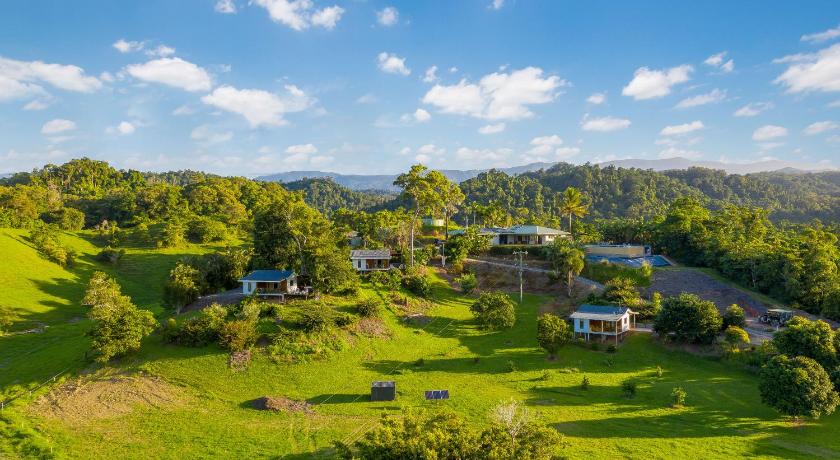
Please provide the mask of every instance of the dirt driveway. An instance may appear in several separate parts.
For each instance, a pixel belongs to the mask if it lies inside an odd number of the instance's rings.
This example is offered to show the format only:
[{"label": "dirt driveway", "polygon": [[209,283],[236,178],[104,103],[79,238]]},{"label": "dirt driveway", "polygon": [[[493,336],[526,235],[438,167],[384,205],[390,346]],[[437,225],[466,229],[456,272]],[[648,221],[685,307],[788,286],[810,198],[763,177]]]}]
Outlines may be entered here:
[{"label": "dirt driveway", "polygon": [[670,268],[672,269],[654,270],[651,287],[647,289],[646,293],[659,292],[665,297],[678,295],[684,292],[695,294],[704,299],[714,302],[722,313],[729,305],[736,304],[743,307],[748,316],[758,316],[764,313],[770,307],[747,292],[722,282],[703,272],[687,268]]}]

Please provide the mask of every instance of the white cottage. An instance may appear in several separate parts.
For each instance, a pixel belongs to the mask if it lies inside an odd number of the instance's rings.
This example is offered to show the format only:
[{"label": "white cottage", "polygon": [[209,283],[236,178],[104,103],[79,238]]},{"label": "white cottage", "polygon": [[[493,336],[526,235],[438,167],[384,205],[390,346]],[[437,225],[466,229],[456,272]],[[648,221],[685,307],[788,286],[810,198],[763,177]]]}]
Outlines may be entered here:
[{"label": "white cottage", "polygon": [[261,296],[278,296],[282,297],[287,294],[291,294],[298,293],[297,276],[294,271],[288,270],[254,270],[238,281],[242,283],[242,294],[249,295],[255,294]]},{"label": "white cottage", "polygon": [[350,257],[353,268],[360,272],[365,272],[387,270],[391,269],[391,251],[388,249],[360,249],[351,251]]},{"label": "white cottage", "polygon": [[616,343],[624,338],[629,331],[635,327],[635,313],[626,307],[608,306],[585,304],[580,306],[570,317],[573,322],[574,337],[584,337],[587,341],[594,336],[603,339],[614,338]]}]

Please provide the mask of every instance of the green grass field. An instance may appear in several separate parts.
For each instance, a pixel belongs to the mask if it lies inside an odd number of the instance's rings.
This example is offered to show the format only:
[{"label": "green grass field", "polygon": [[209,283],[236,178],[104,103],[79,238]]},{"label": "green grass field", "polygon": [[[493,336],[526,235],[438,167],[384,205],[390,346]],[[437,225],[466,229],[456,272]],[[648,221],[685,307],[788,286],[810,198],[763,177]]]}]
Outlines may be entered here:
[{"label": "green grass field", "polygon": [[[33,443],[61,458],[329,457],[333,440],[352,441],[374,425],[382,413],[399,413],[403,408],[452,409],[477,424],[487,424],[490,408],[511,397],[526,402],[540,422],[558,428],[566,442],[560,453],[571,458],[720,458],[738,456],[777,457],[840,457],[840,414],[794,427],[759,402],[755,377],[733,365],[663,348],[646,335],[631,336],[615,355],[574,346],[564,347],[557,361],[547,361],[535,340],[537,310],[549,298],[529,295],[518,309],[517,326],[510,331],[485,333],[476,329],[468,309],[470,302],[436,278],[434,306],[426,313],[433,320],[424,327],[404,325],[391,310],[383,316],[393,335],[388,339],[356,337],[348,348],[321,361],[300,364],[274,363],[259,351],[246,372],[229,371],[226,353],[217,347],[187,348],[163,344],[157,335],[147,340],[141,352],[103,369],[83,361],[88,342],[83,335],[89,326],[78,303],[90,272],[101,267],[90,258],[98,249],[83,236],[66,235],[66,242],[82,254],[79,266],[68,272],[40,258],[26,243],[23,232],[0,230],[0,250],[12,264],[0,264],[0,306],[13,308],[19,320],[18,331],[39,322],[49,325],[45,333],[0,336],[0,386],[5,394],[29,387],[65,368],[96,375],[140,371],[157,378],[166,395],[130,410],[109,412],[108,398],[93,401],[93,408],[104,408],[98,416],[86,416],[82,407],[76,417],[51,417],[32,404],[48,387],[13,403],[0,417],[0,456]],[[199,246],[175,250],[130,249],[122,266],[110,269],[137,304],[160,314],[160,284],[177,257],[208,250]],[[269,394],[315,403],[314,414],[277,414],[251,409],[250,401]],[[371,380],[394,379],[399,396],[395,402],[367,402]],[[680,385],[688,392],[686,408],[669,408],[671,388]],[[432,403],[423,400],[424,389],[450,389],[452,400]],[[638,396],[629,400],[621,394],[621,383],[630,378],[638,382]],[[584,374],[590,379],[590,390],[579,389]],[[657,365],[663,369],[663,377],[656,377]]]}]

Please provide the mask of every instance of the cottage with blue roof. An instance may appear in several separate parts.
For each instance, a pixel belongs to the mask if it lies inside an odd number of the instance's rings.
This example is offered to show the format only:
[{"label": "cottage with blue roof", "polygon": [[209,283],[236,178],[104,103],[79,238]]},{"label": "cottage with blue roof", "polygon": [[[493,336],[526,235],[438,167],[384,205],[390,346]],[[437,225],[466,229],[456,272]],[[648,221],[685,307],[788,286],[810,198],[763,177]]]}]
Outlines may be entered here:
[{"label": "cottage with blue roof", "polygon": [[283,297],[287,294],[295,294],[299,292],[296,273],[291,270],[284,270],[264,269],[253,271],[238,281],[242,283],[242,293],[246,295],[273,296]]},{"label": "cottage with blue roof", "polygon": [[583,304],[570,316],[573,322],[574,337],[583,337],[587,342],[591,338],[599,338],[603,340],[613,338],[617,344],[622,339],[635,327],[635,317],[636,313],[625,307]]}]

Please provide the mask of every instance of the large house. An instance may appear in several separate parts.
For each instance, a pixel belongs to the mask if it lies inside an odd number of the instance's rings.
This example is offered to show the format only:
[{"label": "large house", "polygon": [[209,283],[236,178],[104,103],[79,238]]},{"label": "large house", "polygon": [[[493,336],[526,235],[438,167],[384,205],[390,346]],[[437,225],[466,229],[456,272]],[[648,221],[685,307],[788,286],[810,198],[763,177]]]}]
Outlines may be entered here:
[{"label": "large house", "polygon": [[287,294],[295,294],[299,292],[296,272],[289,270],[279,270],[267,269],[265,270],[256,270],[251,272],[238,281],[242,283],[242,293],[246,295],[273,296],[283,297]]},{"label": "large house", "polygon": [[351,250],[350,258],[354,269],[360,272],[366,272],[384,270],[389,270],[391,267],[391,251],[388,249],[359,249],[357,250]]},{"label": "large house", "polygon": [[573,322],[574,337],[582,337],[587,341],[594,337],[603,340],[612,338],[617,342],[623,340],[626,335],[635,325],[635,313],[626,307],[606,306],[600,305],[582,304],[570,317]]},{"label": "large house", "polygon": [[515,225],[508,228],[482,228],[479,233],[489,237],[492,246],[515,245],[551,245],[556,238],[565,238],[570,239],[571,235],[567,232],[561,230],[535,225]]}]

